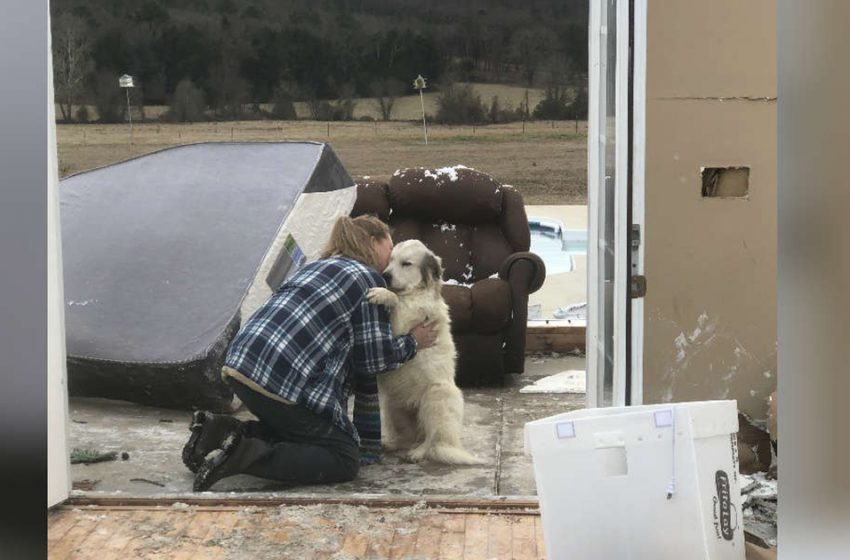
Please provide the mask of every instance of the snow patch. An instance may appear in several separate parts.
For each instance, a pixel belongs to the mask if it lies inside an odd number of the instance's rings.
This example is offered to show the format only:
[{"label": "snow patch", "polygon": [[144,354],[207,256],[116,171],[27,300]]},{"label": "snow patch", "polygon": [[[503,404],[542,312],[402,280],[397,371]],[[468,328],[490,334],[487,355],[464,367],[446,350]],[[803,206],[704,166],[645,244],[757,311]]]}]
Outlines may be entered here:
[{"label": "snow patch", "polygon": [[90,299],[92,300],[77,301],[71,300],[67,302],[67,305],[72,306],[85,306],[90,304],[95,303],[99,300],[95,299]]},{"label": "snow patch", "polygon": [[520,389],[519,393],[561,393],[584,394],[586,391],[586,371],[582,370],[567,370],[562,372],[539,379],[532,384],[524,387]]},{"label": "snow patch", "polygon": [[465,272],[461,275],[464,280],[468,281],[472,280],[473,276],[473,268],[471,264],[472,263],[470,263],[466,265],[466,267]]},{"label": "snow patch", "polygon": [[445,222],[438,222],[431,225],[436,228],[440,228],[441,232],[452,231],[456,231],[456,225]]},{"label": "snow patch", "polygon": [[454,182],[458,180],[458,175],[457,171],[460,169],[469,169],[468,167],[460,164],[453,166],[440,168],[433,171],[426,169],[423,176],[437,180],[443,175],[447,177],[449,181]]}]

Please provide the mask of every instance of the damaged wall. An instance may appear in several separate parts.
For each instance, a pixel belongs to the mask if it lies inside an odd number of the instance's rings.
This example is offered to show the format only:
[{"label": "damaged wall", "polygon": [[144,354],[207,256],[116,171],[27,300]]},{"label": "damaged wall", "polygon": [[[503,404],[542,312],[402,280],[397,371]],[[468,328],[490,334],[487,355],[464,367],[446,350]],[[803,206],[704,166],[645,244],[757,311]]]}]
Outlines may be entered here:
[{"label": "damaged wall", "polygon": [[[758,420],[767,419],[767,398],[776,388],[776,264],[777,260],[776,91],[776,1],[682,0],[675,2],[649,2],[647,25],[646,189],[645,267],[648,287],[645,302],[644,401],[648,403],[724,398],[737,399],[740,411]],[[707,168],[743,168],[749,168],[746,196],[705,196],[702,171]]]}]

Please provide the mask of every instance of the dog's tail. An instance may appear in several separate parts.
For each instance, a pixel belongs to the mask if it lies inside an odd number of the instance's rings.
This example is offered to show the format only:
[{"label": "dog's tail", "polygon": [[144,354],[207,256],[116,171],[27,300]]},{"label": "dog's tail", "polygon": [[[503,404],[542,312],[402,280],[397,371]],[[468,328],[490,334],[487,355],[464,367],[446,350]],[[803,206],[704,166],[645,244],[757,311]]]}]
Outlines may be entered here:
[{"label": "dog's tail", "polygon": [[442,444],[438,444],[430,448],[426,456],[436,462],[453,465],[481,465],[486,462],[476,457],[464,449],[459,447]]}]

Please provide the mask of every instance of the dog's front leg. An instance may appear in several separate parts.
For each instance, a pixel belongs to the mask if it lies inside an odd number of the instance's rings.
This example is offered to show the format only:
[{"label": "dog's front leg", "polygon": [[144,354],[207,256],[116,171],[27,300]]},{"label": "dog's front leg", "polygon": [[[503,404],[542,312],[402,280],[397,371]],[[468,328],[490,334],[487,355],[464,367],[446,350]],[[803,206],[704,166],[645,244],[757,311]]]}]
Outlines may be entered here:
[{"label": "dog's front leg", "polygon": [[416,435],[413,415],[411,412],[400,407],[394,407],[388,404],[385,407],[382,403],[382,432],[383,446],[388,450],[392,451],[409,449],[415,443]]},{"label": "dog's front leg", "polygon": [[398,296],[388,289],[380,287],[374,287],[369,290],[367,294],[367,299],[369,303],[386,306],[386,307],[391,308],[395,307],[398,303]]}]

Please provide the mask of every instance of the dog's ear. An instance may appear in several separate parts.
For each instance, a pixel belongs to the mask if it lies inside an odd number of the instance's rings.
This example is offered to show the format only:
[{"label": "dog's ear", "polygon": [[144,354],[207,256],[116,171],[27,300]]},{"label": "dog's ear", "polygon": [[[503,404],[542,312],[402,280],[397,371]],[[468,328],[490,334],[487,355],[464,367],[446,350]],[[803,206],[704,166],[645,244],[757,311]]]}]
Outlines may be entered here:
[{"label": "dog's ear", "polygon": [[429,252],[425,256],[421,265],[421,272],[422,276],[425,280],[426,285],[431,286],[438,285],[442,279],[442,275],[441,258]]}]

